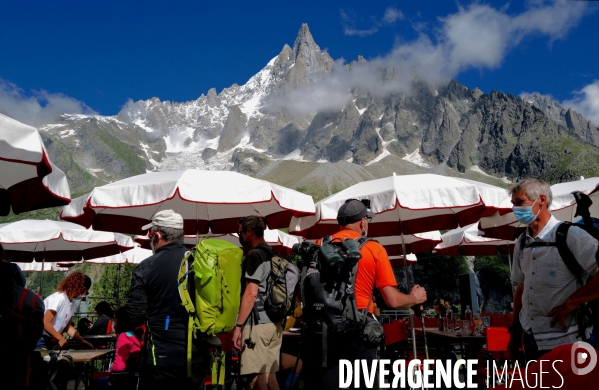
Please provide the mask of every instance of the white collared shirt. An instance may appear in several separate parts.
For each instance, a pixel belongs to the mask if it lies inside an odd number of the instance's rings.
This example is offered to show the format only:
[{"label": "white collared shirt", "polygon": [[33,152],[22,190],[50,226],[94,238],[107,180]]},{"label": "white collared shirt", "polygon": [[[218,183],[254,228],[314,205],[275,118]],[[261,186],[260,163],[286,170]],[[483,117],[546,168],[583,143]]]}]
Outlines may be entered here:
[{"label": "white collared shirt", "polygon": [[[551,318],[547,315],[553,308],[560,305],[580,287],[575,276],[568,269],[558,251],[556,246],[525,247],[521,252],[520,240],[525,239],[527,244],[538,242],[555,242],[557,228],[561,222],[552,215],[549,221],[537,236],[533,238],[529,234],[529,228],[517,241],[514,252],[514,262],[511,275],[512,282],[524,284],[522,299],[522,307],[519,317],[522,326],[525,331],[532,330],[535,337],[539,350],[551,349],[557,346],[577,341],[578,327],[573,313],[567,316],[565,321],[567,329],[563,330],[558,322],[551,328]],[[567,236],[567,245],[577,261],[585,271],[584,280],[598,271],[596,256],[599,242],[582,229],[574,226],[569,229]]]}]

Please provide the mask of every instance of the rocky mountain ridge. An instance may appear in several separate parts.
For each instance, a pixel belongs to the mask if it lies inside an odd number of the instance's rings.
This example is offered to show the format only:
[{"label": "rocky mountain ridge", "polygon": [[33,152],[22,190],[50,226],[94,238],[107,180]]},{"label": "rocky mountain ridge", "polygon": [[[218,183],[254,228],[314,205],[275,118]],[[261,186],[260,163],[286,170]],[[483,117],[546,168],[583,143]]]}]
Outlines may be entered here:
[{"label": "rocky mountain ridge", "polygon": [[[452,81],[442,85],[433,85],[421,80],[412,80],[410,91],[375,94],[356,87],[349,90],[346,104],[338,109],[324,109],[300,114],[278,103],[290,93],[321,83],[334,71],[340,74],[359,71],[369,64],[363,57],[341,68],[315,42],[307,26],[303,24],[292,47],[285,44],[279,54],[242,86],[235,84],[219,93],[212,89],[194,101],[180,103],[161,101],[157,98],[127,103],[115,117],[63,115],[59,120],[42,128],[50,155],[73,182],[73,193],[83,192],[96,185],[152,170],[172,170],[189,168],[234,170],[262,177],[278,161],[333,163],[345,162],[366,166],[374,164],[393,165],[385,162],[392,155],[417,166],[419,171],[443,172],[449,169],[463,173],[471,171],[511,180],[532,176],[557,181],[597,174],[599,131],[593,124],[574,111],[562,107],[550,98],[538,95],[521,98],[495,91],[487,94]],[[380,84],[384,86],[395,78],[402,69],[377,69]]]}]

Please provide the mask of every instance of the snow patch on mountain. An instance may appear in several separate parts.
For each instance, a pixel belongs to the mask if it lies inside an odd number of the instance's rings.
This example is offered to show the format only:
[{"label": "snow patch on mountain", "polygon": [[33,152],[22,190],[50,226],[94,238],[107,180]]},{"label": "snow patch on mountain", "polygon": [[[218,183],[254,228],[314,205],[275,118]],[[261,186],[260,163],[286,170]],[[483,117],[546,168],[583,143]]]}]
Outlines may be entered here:
[{"label": "snow patch on mountain", "polygon": [[[397,139],[393,139],[389,141],[384,141],[384,140],[380,134],[381,127],[376,127],[375,130],[377,134],[380,139],[383,146],[383,150],[381,154],[380,154],[372,160],[367,163],[366,166],[368,166],[382,160],[383,159],[391,154],[387,149],[387,145],[395,141],[397,141]],[[353,157],[351,159],[352,161],[347,160],[349,161],[347,162],[353,162]]]},{"label": "snow patch on mountain", "polygon": [[430,168],[430,165],[427,164],[420,154],[419,151],[419,146],[415,151],[411,153],[406,155],[403,159],[404,160],[426,168]]}]

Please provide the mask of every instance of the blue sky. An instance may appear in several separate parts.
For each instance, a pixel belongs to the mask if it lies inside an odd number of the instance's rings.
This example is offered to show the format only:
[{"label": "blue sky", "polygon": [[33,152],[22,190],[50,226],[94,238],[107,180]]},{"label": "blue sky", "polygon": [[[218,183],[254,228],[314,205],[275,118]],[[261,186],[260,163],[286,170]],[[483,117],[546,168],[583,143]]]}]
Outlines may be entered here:
[{"label": "blue sky", "polygon": [[[382,60],[397,66],[416,69],[420,77],[433,79],[454,78],[471,88],[478,87],[487,93],[494,89],[517,95],[534,91],[550,95],[599,123],[599,55],[596,27],[599,21],[599,6],[596,2],[531,0],[524,2],[457,2],[444,0],[417,2],[328,1],[324,2],[240,1],[209,2],[189,1],[43,1],[22,0],[0,3],[0,111],[36,125],[46,121],[57,112],[96,112],[103,115],[115,115],[128,99],[136,100],[154,97],[177,102],[194,100],[214,86],[219,91],[236,83],[242,85],[279,53],[285,43],[291,46],[302,23],[308,24],[316,42],[336,60],[353,61],[359,54],[370,60]],[[429,63],[420,67],[420,61]]]}]

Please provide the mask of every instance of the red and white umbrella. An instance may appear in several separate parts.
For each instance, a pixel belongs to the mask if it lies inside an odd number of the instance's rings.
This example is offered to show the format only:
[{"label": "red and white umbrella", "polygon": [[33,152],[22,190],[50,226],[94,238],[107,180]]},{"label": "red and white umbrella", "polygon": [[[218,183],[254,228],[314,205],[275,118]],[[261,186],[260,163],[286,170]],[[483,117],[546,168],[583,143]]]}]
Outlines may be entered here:
[{"label": "red and white umbrella", "polygon": [[[589,195],[594,202],[590,209],[591,216],[599,217],[599,178],[592,178],[556,184],[551,187],[553,199],[550,209],[552,214],[560,221],[568,221],[573,222],[581,217],[574,217],[576,209],[576,203],[572,192],[577,191]],[[510,211],[502,215],[499,213],[494,213],[493,215],[481,218],[478,228],[483,232],[485,237],[492,237],[501,239],[514,240],[525,230],[525,226],[519,223],[511,211],[511,197],[501,205],[504,208],[510,206]]]},{"label": "red and white umbrella", "polygon": [[[293,218],[290,225],[290,233],[301,235],[311,239],[317,239],[335,232],[339,229],[336,218],[339,207],[348,199],[370,199],[371,209],[376,215],[369,225],[368,235],[374,237],[413,234],[437,230],[445,230],[468,225],[478,221],[480,217],[496,211],[498,200],[494,198],[492,204],[486,205],[477,186],[471,182],[432,174],[394,176],[358,183],[317,203],[315,215]],[[495,191],[496,197],[501,192]]]},{"label": "red and white umbrella", "polygon": [[172,209],[183,216],[185,233],[189,235],[199,235],[208,233],[223,234],[237,232],[239,218],[250,215],[258,215],[264,218],[268,227],[272,229],[287,227],[291,218],[313,214],[315,210],[312,197],[293,190],[235,172],[220,171],[186,170],[170,172],[152,172],[128,178],[96,188],[89,194],[73,200],[71,204],[62,209],[61,218],[87,227],[92,226],[97,230],[117,231],[122,233],[143,234],[141,227],[149,222],[154,214],[159,210]]},{"label": "red and white umbrella", "polygon": [[[291,252],[294,244],[299,243],[303,240],[301,237],[291,235],[276,229],[265,229],[264,234],[264,238],[267,244],[277,251],[282,256],[288,256]],[[205,236],[209,238],[216,238],[225,240],[240,247],[239,239],[237,233],[232,233],[230,234],[206,234]],[[145,236],[138,235],[134,239],[143,248],[150,249],[150,239],[147,235]],[[184,241],[187,247],[191,248],[197,244],[198,238],[194,235],[186,235]]]},{"label": "red and white umbrella", "polygon": [[0,215],[5,216],[10,212],[11,208],[15,214],[38,209],[67,205],[70,201],[70,190],[64,173],[50,162],[38,130],[4,115],[0,114]]},{"label": "red and white umbrella", "polygon": [[144,249],[138,245],[133,248],[114,255],[103,257],[77,262],[59,262],[57,266],[69,267],[83,263],[102,264],[114,264],[118,265],[125,264],[138,264],[154,254],[148,249]]},{"label": "red and white umbrella", "polygon": [[3,249],[3,259],[15,262],[29,262],[36,261],[59,262],[78,261],[107,256],[119,253],[123,250],[130,249],[136,245],[129,237],[119,234],[85,229],[79,225],[67,222],[46,220],[23,220],[0,225],[0,244]]},{"label": "red and white umbrella", "polygon": [[60,266],[56,263],[40,263],[34,262],[32,263],[21,263],[18,265],[22,272],[67,272],[70,268]]},{"label": "red and white umbrella", "polygon": [[[73,262],[112,255],[131,248],[137,245],[128,237],[120,234],[90,230],[69,222],[46,220],[23,220],[0,225],[0,244],[3,248],[2,259],[16,262],[31,262],[35,260],[42,263]],[[43,286],[43,276],[40,285],[40,293]]]},{"label": "red and white umbrella", "polygon": [[448,256],[456,256],[460,255],[469,256],[490,256],[500,254],[506,254],[510,255],[513,252],[515,241],[504,240],[479,236],[478,224],[475,223],[466,227],[455,229],[445,233],[441,236],[442,240],[434,249],[435,253]]}]

